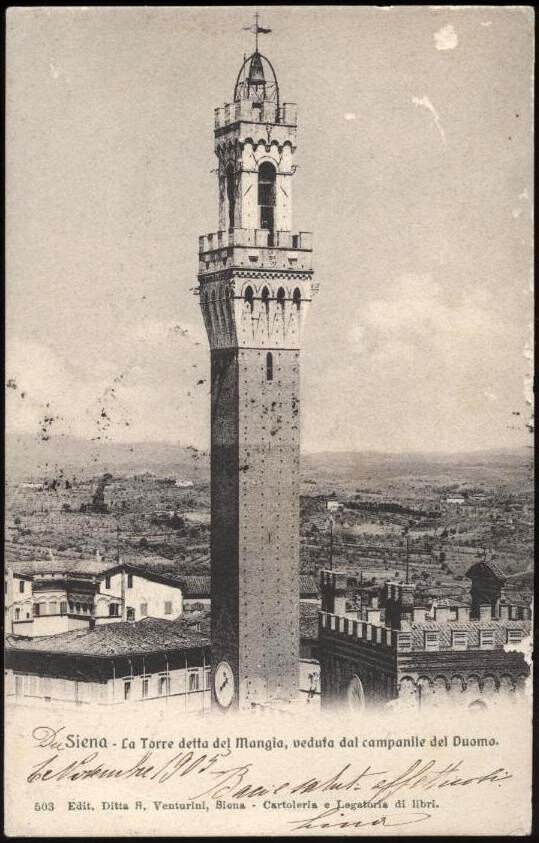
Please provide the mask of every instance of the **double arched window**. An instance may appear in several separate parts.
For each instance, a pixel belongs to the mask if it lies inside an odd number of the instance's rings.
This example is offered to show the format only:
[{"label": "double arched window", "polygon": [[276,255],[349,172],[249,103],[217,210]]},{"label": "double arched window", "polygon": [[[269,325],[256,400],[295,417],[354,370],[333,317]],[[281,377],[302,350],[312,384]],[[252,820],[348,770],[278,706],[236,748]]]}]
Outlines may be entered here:
[{"label": "double arched window", "polygon": [[296,287],[293,292],[293,301],[297,308],[299,310],[301,303],[301,293],[300,289]]},{"label": "double arched window", "polygon": [[266,311],[269,311],[269,307],[270,295],[269,290],[267,286],[264,286],[261,296],[262,303],[265,305]]},{"label": "double arched window", "polygon": [[276,298],[277,302],[280,306],[284,308],[285,302],[285,292],[284,288],[280,287],[277,292],[277,296]]},{"label": "double arched window", "polygon": [[267,381],[273,381],[273,356],[271,352],[268,352],[266,356],[266,377]]}]

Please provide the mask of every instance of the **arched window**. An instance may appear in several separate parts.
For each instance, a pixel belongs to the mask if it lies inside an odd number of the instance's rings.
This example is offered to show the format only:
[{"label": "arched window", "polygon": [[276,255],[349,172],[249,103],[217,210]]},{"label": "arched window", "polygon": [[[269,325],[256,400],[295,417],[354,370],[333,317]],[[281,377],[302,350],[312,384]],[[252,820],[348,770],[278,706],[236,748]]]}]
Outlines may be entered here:
[{"label": "arched window", "polygon": [[244,297],[244,301],[250,305],[251,311],[253,308],[253,290],[251,286],[247,286],[245,290]]},{"label": "arched window", "polygon": [[273,356],[271,352],[268,352],[266,358],[266,375],[267,381],[273,381]]},{"label": "arched window", "polygon": [[468,710],[473,713],[480,711],[484,711],[488,709],[487,704],[483,700],[477,699],[471,702],[468,706]]},{"label": "arched window", "polygon": [[272,235],[274,230],[275,183],[276,181],[276,171],[274,165],[269,162],[263,162],[260,166],[258,176],[258,203],[260,207],[260,228],[268,230]]},{"label": "arched window", "polygon": [[233,165],[229,164],[226,170],[226,189],[228,205],[228,211],[229,229],[234,229],[235,205],[235,177]]},{"label": "arched window", "polygon": [[301,292],[297,286],[294,290],[293,295],[293,301],[297,308],[299,310],[301,303]]},{"label": "arched window", "polygon": [[277,303],[283,307],[284,307],[285,301],[285,292],[284,288],[280,287],[278,290],[277,295]]},{"label": "arched window", "polygon": [[267,312],[269,309],[269,305],[270,295],[269,290],[265,285],[264,287],[261,296],[262,303],[265,305]]}]

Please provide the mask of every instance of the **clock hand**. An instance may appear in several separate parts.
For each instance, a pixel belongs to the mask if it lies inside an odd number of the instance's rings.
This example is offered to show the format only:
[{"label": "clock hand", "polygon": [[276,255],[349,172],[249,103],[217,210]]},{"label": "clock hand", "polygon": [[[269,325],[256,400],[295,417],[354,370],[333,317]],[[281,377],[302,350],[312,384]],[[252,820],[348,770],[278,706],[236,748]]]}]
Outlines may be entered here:
[{"label": "clock hand", "polygon": [[228,676],[227,676],[224,681],[220,687],[220,691],[222,691],[228,682]]}]

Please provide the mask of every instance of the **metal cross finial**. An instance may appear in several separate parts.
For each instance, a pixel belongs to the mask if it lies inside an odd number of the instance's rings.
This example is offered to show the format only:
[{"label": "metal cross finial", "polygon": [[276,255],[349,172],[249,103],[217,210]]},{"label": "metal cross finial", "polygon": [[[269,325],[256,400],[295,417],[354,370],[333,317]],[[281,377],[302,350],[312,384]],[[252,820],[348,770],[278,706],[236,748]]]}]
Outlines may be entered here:
[{"label": "metal cross finial", "polygon": [[243,28],[244,30],[252,32],[255,36],[255,52],[258,53],[258,38],[259,34],[269,34],[272,30],[266,27],[262,27],[259,23],[259,15],[258,10],[255,14],[255,23],[252,25]]}]

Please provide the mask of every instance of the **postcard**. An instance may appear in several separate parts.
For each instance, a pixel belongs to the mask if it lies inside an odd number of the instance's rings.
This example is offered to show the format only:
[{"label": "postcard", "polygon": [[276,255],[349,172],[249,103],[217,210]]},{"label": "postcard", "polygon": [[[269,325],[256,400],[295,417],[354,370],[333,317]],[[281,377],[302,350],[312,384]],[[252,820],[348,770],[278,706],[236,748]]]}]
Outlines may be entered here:
[{"label": "postcard", "polygon": [[532,826],[533,422],[533,11],[527,6],[246,6],[135,6],[11,7],[7,14],[7,269],[5,602],[5,833],[12,837],[352,836],[529,835]]}]

